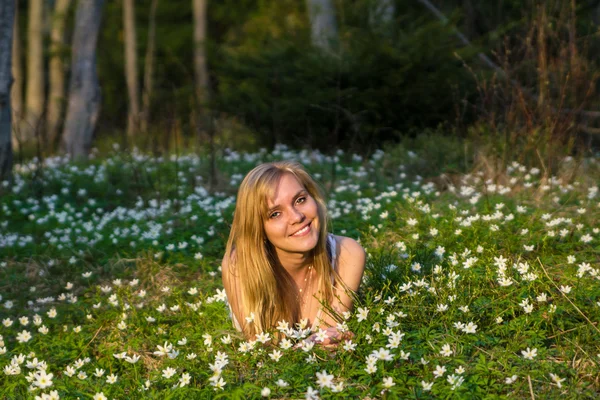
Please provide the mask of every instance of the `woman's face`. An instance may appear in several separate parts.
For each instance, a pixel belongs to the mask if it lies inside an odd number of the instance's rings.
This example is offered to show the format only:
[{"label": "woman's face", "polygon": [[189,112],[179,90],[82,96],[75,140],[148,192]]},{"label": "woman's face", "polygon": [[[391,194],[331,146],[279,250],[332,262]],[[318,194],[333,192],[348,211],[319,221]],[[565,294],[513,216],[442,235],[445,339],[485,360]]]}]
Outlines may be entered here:
[{"label": "woman's face", "polygon": [[293,174],[285,173],[280,179],[272,199],[268,199],[268,205],[269,209],[264,227],[267,238],[275,248],[278,254],[287,253],[304,253],[310,251],[316,246],[319,236],[319,224],[317,208],[317,204],[315,200]]}]

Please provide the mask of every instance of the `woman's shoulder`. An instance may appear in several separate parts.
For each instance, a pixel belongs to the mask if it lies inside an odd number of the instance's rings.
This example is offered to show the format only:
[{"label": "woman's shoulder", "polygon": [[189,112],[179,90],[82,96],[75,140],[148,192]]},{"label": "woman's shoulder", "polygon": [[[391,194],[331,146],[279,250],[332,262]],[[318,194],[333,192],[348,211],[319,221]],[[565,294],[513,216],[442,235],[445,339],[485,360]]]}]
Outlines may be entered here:
[{"label": "woman's shoulder", "polygon": [[340,277],[346,286],[355,291],[358,289],[365,267],[366,253],[362,246],[354,239],[348,237],[336,235],[332,235],[335,240],[337,249],[337,271]]},{"label": "woman's shoulder", "polygon": [[341,262],[353,260],[356,261],[352,264],[361,264],[361,262],[364,267],[365,257],[365,251],[358,241],[352,238],[343,236],[330,234],[330,235],[335,241],[336,247],[336,251],[338,258]]},{"label": "woman's shoulder", "polygon": [[335,240],[337,246],[340,250],[344,250],[351,253],[365,253],[363,248],[358,241],[352,238],[344,236],[332,234],[328,235]]}]

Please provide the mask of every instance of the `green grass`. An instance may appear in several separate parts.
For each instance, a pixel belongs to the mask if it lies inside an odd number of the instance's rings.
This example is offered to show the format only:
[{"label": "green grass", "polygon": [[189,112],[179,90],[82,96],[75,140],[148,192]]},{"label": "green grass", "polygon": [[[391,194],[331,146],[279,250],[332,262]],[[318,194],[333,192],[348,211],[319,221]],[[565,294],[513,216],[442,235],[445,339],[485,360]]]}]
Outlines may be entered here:
[{"label": "green grass", "polygon": [[[506,171],[475,170],[459,175],[474,158],[459,152],[469,147],[446,143],[454,150],[446,154],[421,147],[412,154],[402,146],[367,159],[341,152],[335,157],[286,149],[250,154],[229,153],[219,158],[217,192],[208,194],[208,159],[191,154],[162,159],[142,154],[109,153],[80,165],[54,159],[37,171],[34,164],[19,166],[14,185],[0,187],[0,392],[1,398],[41,398],[53,391],[65,398],[145,398],[304,398],[309,392],[324,398],[596,398],[600,390],[598,371],[600,359],[600,249],[599,234],[600,196],[592,189],[600,176],[598,158],[586,159],[572,182],[512,163]],[[246,342],[232,327],[221,287],[219,267],[232,216],[236,188],[244,174],[260,161],[292,158],[302,162],[327,190],[333,233],[359,238],[368,253],[367,269],[355,310],[344,322],[355,338],[332,351],[317,345],[310,349],[283,349],[278,345]],[[40,387],[40,369],[53,374],[50,387]],[[448,178],[434,178],[439,172],[449,172]],[[171,356],[159,354],[166,345]]]}]

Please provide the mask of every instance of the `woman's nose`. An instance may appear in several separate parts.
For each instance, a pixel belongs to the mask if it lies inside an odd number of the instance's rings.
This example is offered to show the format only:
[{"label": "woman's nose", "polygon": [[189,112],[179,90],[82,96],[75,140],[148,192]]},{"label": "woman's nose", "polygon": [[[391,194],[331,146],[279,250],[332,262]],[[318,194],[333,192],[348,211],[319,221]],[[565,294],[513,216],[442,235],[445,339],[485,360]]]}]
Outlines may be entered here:
[{"label": "woman's nose", "polygon": [[293,208],[292,215],[292,222],[297,223],[297,222],[301,222],[303,221],[305,217],[303,213],[299,210],[295,208]]}]

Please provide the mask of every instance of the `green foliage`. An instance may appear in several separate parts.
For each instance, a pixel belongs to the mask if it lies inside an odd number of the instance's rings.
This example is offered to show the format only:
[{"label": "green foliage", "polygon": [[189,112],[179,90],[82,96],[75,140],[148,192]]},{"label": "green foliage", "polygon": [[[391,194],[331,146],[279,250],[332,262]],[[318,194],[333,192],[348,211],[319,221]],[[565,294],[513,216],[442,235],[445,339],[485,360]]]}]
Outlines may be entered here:
[{"label": "green foliage", "polygon": [[[293,151],[280,145],[272,152],[242,153],[230,152],[216,160],[221,176],[218,193],[206,191],[208,157],[190,154],[156,157],[136,152],[130,154],[114,151],[78,165],[56,158],[41,166],[34,163],[19,165],[13,186],[0,186],[0,295],[0,397],[31,398],[55,390],[63,398],[157,398],[258,398],[268,393],[273,398],[302,398],[311,391],[323,398],[529,398],[594,398],[600,390],[597,380],[600,301],[598,262],[599,207],[597,186],[600,163],[597,158],[586,159],[573,180],[545,176],[539,171],[514,162],[497,177],[477,167],[442,186],[417,177],[435,142],[452,155],[465,146],[429,135],[388,151],[377,151],[369,158],[339,150],[331,157],[316,151]],[[269,340],[264,343],[250,343],[231,327],[218,270],[232,215],[235,190],[244,174],[257,163],[282,158],[302,161],[328,192],[328,208],[333,218],[333,232],[358,238],[369,254],[367,268],[355,308],[340,328],[354,332],[351,340],[331,349],[320,345],[288,348]],[[42,361],[53,375],[51,387],[31,391],[27,377],[38,383]]]}]

